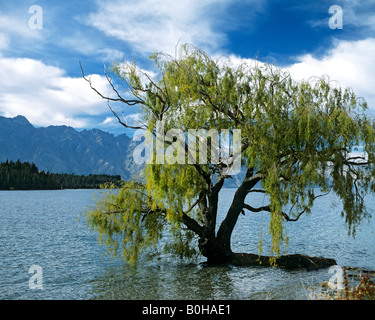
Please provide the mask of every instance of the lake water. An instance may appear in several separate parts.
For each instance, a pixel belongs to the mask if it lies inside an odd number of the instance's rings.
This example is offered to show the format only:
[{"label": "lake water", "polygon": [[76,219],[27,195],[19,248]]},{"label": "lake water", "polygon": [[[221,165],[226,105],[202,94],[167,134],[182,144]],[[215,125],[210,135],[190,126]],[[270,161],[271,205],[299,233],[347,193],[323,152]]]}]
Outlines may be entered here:
[{"label": "lake water", "polygon": [[[79,221],[79,214],[92,204],[94,190],[59,190],[57,191],[0,191],[0,299],[52,299],[56,300],[71,299],[157,299],[199,299],[311,299],[320,283],[329,280],[333,274],[327,269],[312,271],[288,271],[277,268],[224,266],[208,267],[202,264],[203,260],[182,262],[166,256],[159,260],[142,260],[135,269],[117,260],[113,260],[105,255],[105,249],[97,243],[97,235],[86,228],[85,221]],[[312,213],[303,217],[297,222],[290,222],[285,225],[290,240],[287,253],[301,253],[314,256],[322,256],[336,259],[338,265],[352,266],[369,270],[375,270],[375,228],[374,219],[365,220],[359,228],[355,239],[348,237],[344,220],[340,215],[340,205],[333,206],[337,201],[333,195],[318,199]],[[268,213],[246,213],[245,217],[241,215],[233,235],[232,245],[234,251],[257,253],[259,240],[263,239],[263,253],[267,254],[269,250],[268,221]],[[220,193],[219,215],[222,217],[229,205],[235,191],[234,189],[225,189]],[[42,289],[30,289],[29,279],[37,274],[28,270],[33,265],[40,266],[42,273]],[[265,203],[263,197],[249,199],[255,205]],[[375,208],[375,199],[371,196],[367,199],[370,208]]]}]

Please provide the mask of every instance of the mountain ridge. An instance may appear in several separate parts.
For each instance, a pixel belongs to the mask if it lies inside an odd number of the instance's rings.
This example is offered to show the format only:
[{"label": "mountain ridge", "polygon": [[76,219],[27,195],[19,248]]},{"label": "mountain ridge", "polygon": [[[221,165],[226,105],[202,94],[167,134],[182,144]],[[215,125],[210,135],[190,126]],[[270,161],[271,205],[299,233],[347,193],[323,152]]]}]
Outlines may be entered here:
[{"label": "mountain ridge", "polygon": [[14,161],[18,160],[32,162],[36,164],[40,170],[58,173],[71,173],[80,175],[95,174],[100,174],[119,175],[124,179],[128,179],[139,173],[141,167],[134,162],[132,157],[135,144],[125,133],[115,136],[111,133],[95,128],[94,129],[78,131],[74,128],[66,125],[56,126],[40,127],[36,128],[30,123],[26,117],[19,115],[13,118],[7,118],[0,115],[0,161],[12,160]]}]

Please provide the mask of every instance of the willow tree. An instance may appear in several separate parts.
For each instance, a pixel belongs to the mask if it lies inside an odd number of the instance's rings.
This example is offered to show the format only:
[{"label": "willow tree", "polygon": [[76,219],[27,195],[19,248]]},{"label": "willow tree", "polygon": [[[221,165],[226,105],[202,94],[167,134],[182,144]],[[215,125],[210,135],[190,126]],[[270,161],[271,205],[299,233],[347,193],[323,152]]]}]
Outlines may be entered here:
[{"label": "willow tree", "polygon": [[[106,193],[87,214],[87,221],[91,228],[99,232],[100,238],[111,252],[134,264],[141,251],[155,247],[166,232],[171,235],[166,245],[172,251],[182,256],[189,256],[195,249],[211,263],[275,264],[288,267],[318,267],[335,264],[335,260],[306,256],[302,254],[281,256],[280,247],[286,239],[283,226],[299,219],[310,212],[316,199],[331,192],[341,199],[349,233],[353,234],[357,225],[369,214],[364,203],[364,195],[375,190],[374,177],[374,125],[365,114],[366,102],[348,88],[343,89],[325,77],[307,81],[294,81],[288,73],[273,66],[259,63],[237,65],[223,57],[215,60],[200,50],[190,46],[183,46],[177,58],[160,53],[150,56],[159,73],[151,77],[134,63],[117,63],[105,74],[114,94],[107,96],[97,90],[89,78],[83,74],[84,78],[101,97],[107,100],[114,115],[127,128],[142,129],[155,134],[157,122],[162,122],[166,130],[176,128],[186,132],[190,129],[227,129],[230,139],[235,129],[241,129],[241,145],[240,152],[244,174],[224,219],[218,222],[218,199],[225,180],[232,179],[227,168],[236,155],[232,152],[214,163],[192,163],[188,161],[190,149],[186,146],[184,163],[159,163],[151,161],[145,165],[143,183],[126,182],[119,191]],[[234,253],[231,247],[231,236],[240,214],[266,211],[270,216],[269,231],[272,242],[270,255],[264,256],[259,253]],[[141,124],[131,126],[113,107],[113,102],[135,108],[141,115]],[[248,201],[248,193],[257,193],[267,196],[268,204],[257,208]],[[353,154],[353,148],[358,145],[363,146],[363,154]]]}]

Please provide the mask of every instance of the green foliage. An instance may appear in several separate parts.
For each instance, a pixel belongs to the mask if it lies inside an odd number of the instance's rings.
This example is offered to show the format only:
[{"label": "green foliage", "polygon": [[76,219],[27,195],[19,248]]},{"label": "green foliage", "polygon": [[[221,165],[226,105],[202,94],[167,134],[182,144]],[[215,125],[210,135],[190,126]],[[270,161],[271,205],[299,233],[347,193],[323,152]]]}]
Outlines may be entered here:
[{"label": "green foliage", "polygon": [[[119,191],[111,186],[107,186],[106,192],[102,192],[97,200],[96,207],[87,214],[87,222],[90,227],[99,233],[99,239],[101,243],[105,244],[108,250],[113,256],[120,255],[125,259],[133,263],[138,259],[139,251],[144,247],[156,244],[162,233],[163,227],[162,219],[159,215],[143,213],[144,188],[131,182],[125,184]],[[122,248],[121,253],[118,248]]]},{"label": "green foliage", "polygon": [[[309,81],[295,82],[288,73],[273,66],[259,63],[234,65],[229,59],[222,58],[214,60],[197,48],[186,45],[181,48],[179,57],[175,58],[164,54],[154,54],[151,58],[158,70],[157,79],[153,79],[139,69],[135,63],[120,63],[112,66],[111,71],[120,82],[124,90],[132,99],[121,99],[127,105],[138,105],[147,128],[154,133],[156,121],[163,121],[166,131],[172,128],[180,129],[185,132],[189,129],[241,129],[242,158],[244,165],[252,175],[247,181],[260,179],[262,192],[269,196],[270,204],[264,207],[271,215],[269,230],[272,240],[271,254],[279,255],[280,244],[288,239],[283,233],[283,220],[298,220],[301,215],[310,212],[316,198],[331,191],[339,195],[343,203],[343,214],[348,225],[349,233],[354,234],[356,226],[368,215],[363,199],[366,192],[375,192],[374,174],[375,132],[373,123],[365,114],[366,102],[358,98],[350,88],[343,89],[325,77]],[[150,245],[155,245],[166,225],[170,227],[176,241],[168,246],[180,253],[187,253],[190,241],[180,240],[192,237],[183,231],[185,226],[202,237],[197,228],[186,224],[187,217],[193,219],[203,228],[208,228],[215,216],[205,203],[221,187],[215,188],[221,180],[230,178],[222,175],[222,166],[209,164],[187,165],[148,164],[145,170],[146,181],[142,191],[124,187],[117,196],[111,193],[99,201],[97,207],[88,215],[90,223],[116,253],[119,246],[113,235],[121,235],[124,259],[134,262],[140,251]],[[242,209],[252,210],[251,206],[237,207],[237,212],[232,211],[223,228],[233,228]],[[365,153],[356,157],[351,154],[354,147],[362,144]],[[121,214],[105,214],[117,210],[122,210]],[[239,194],[233,204],[241,200]],[[144,215],[147,210],[154,213]],[[323,194],[316,193],[319,188]]]},{"label": "green foliage", "polygon": [[112,185],[107,185],[95,200],[96,206],[87,211],[86,216],[88,226],[99,234],[99,241],[106,246],[108,253],[115,257],[120,257],[134,265],[138,260],[140,252],[150,248],[156,250],[160,250],[157,246],[159,241],[163,236],[166,229],[172,234],[174,241],[168,242],[164,245],[164,250],[184,257],[194,255],[194,250],[191,245],[193,238],[191,232],[182,229],[177,215],[171,210],[166,210],[166,206],[157,206],[161,203],[153,203],[147,189],[142,185],[131,181],[124,183],[121,189],[117,189]]}]

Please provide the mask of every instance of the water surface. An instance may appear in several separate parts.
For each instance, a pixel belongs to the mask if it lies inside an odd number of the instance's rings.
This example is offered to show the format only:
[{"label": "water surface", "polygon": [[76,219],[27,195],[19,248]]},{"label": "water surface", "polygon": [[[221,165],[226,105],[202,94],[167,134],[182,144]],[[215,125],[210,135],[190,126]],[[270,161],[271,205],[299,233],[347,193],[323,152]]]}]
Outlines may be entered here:
[{"label": "water surface", "polygon": [[[97,244],[97,235],[86,228],[85,222],[78,219],[81,212],[92,204],[94,190],[59,190],[55,191],[0,191],[0,299],[174,299],[310,299],[321,282],[329,280],[332,275],[325,269],[314,271],[288,271],[275,268],[223,266],[208,267],[203,264],[204,259],[192,262],[179,260],[166,256],[151,261],[143,259],[135,269],[119,261],[114,261],[105,255],[105,249]],[[374,220],[365,221],[358,230],[355,239],[348,237],[344,220],[340,215],[340,205],[333,206],[338,200],[330,196],[318,199],[311,215],[303,216],[299,221],[286,224],[287,233],[290,239],[286,253],[297,253],[334,258],[339,265],[353,266],[375,271],[375,253]],[[268,225],[269,219],[267,213],[248,213],[240,217],[232,238],[233,251],[257,253],[259,240],[263,240],[263,253],[268,255],[269,247]],[[29,268],[33,265],[41,266],[43,273],[43,290],[29,288]],[[235,190],[225,188],[220,195],[219,214],[221,219],[229,206]],[[266,199],[262,197],[247,198],[254,206],[265,204]],[[374,197],[368,197],[369,208],[374,208]]]}]

